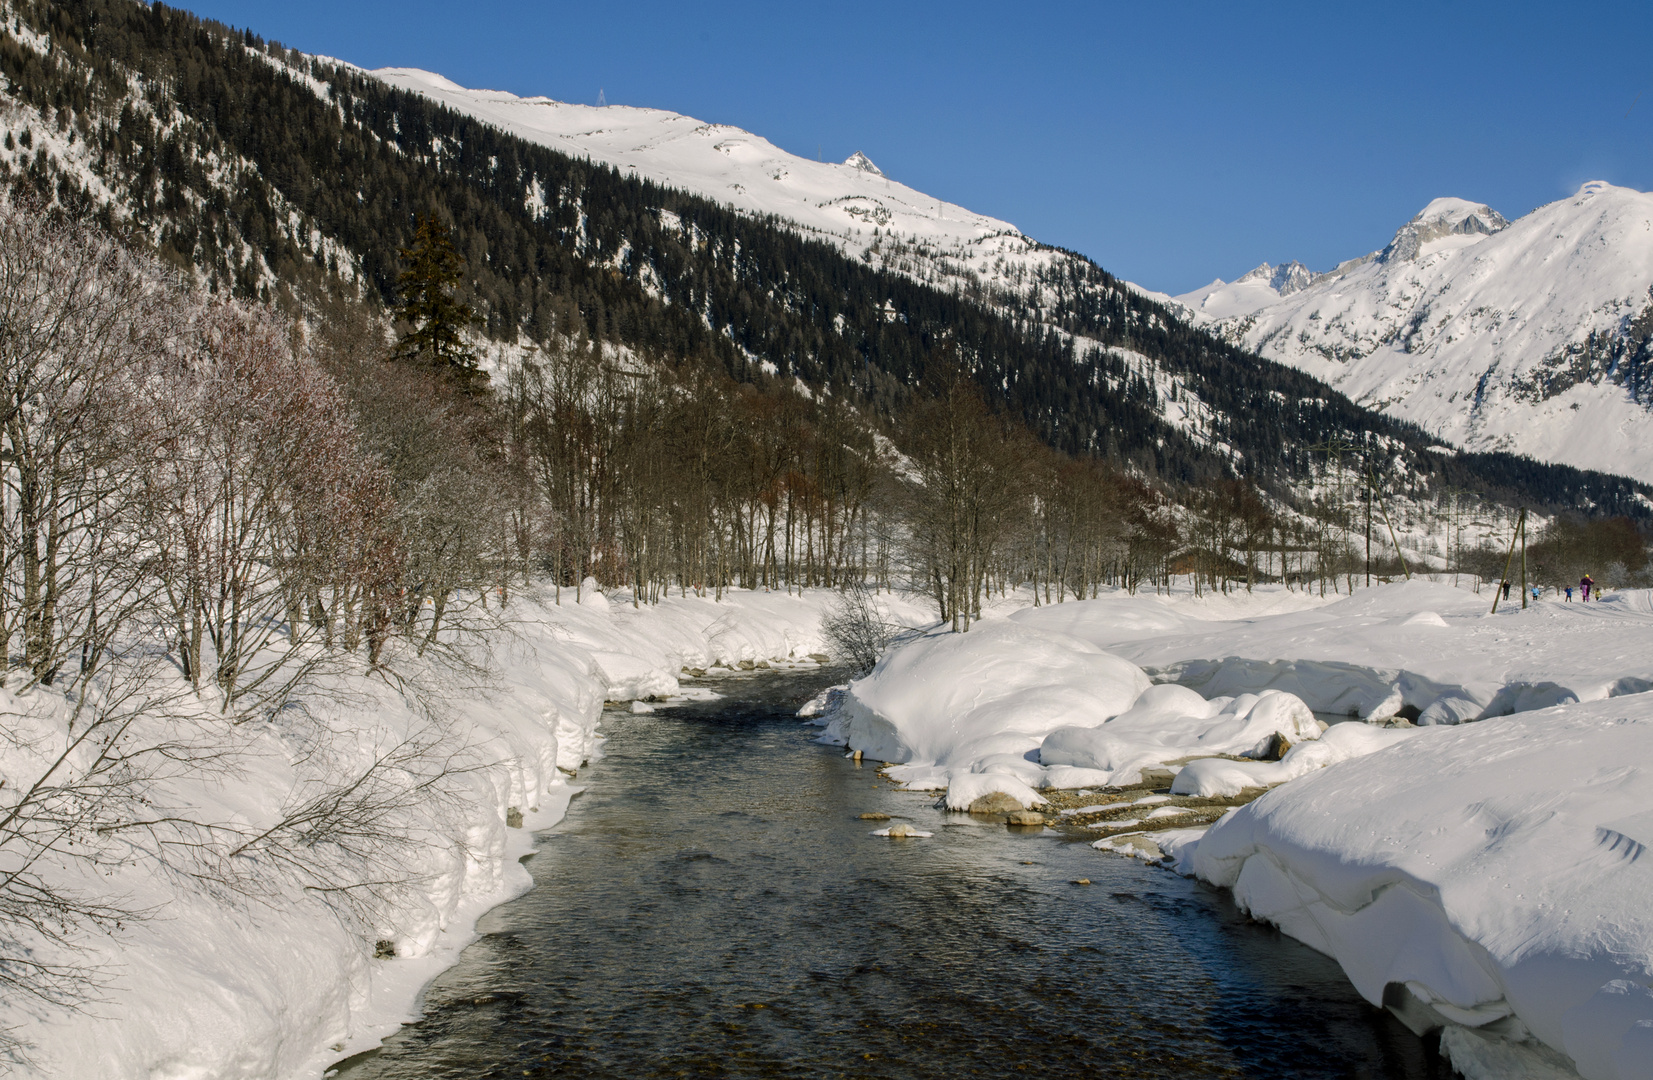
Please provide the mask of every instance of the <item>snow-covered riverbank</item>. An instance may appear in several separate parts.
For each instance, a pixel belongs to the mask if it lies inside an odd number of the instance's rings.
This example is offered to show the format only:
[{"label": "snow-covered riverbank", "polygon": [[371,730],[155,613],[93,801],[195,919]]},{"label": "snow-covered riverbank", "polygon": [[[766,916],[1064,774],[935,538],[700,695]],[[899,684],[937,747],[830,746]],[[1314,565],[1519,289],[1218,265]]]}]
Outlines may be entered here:
[{"label": "snow-covered riverbank", "polygon": [[[1624,591],[1599,604],[1546,603],[1489,614],[1490,598],[1421,580],[1376,588],[1303,611],[1279,595],[1224,599],[1217,604],[1124,596],[1018,611],[959,635],[932,635],[895,652],[845,694],[828,735],[899,766],[889,772],[915,787],[943,789],[955,809],[992,790],[1037,804],[1040,789],[1133,783],[1155,766],[1176,774],[1173,793],[1209,795],[1280,785],[1208,829],[1152,833],[1159,846],[1100,841],[1099,847],[1170,856],[1175,868],[1230,888],[1246,910],[1338,959],[1365,998],[1390,1008],[1420,1031],[1444,1027],[1443,1049],[1469,1077],[1564,1075],[1571,1066],[1589,1080],[1653,1078],[1653,879],[1646,854],[1653,828],[1653,594]],[[1315,722],[1303,705],[1388,725]]]},{"label": "snow-covered riverbank", "polygon": [[[579,787],[570,774],[599,750],[598,720],[605,701],[671,696],[684,669],[806,659],[827,652],[819,621],[833,594],[823,589],[805,594],[730,592],[724,602],[676,597],[639,609],[589,593],[581,604],[514,600],[508,612],[513,629],[493,642],[490,686],[443,705],[447,723],[467,746],[459,812],[421,815],[412,807],[407,820],[426,831],[412,866],[360,866],[362,881],[392,875],[416,879],[369,934],[329,906],[329,898],[291,887],[255,901],[181,882],[140,858],[94,886],[152,912],[108,939],[88,942],[82,960],[99,964],[111,980],[95,1004],[77,1013],[25,1012],[8,1002],[6,1022],[32,1045],[38,1075],[61,1080],[122,1080],[313,1077],[342,1056],[368,1047],[414,1015],[420,987],[457,957],[483,911],[526,890],[530,879],[518,861],[532,850],[532,831],[554,825]],[[277,817],[295,795],[294,749],[272,733],[231,777],[174,781],[167,793],[185,812],[256,822]],[[409,704],[383,684],[362,678],[345,699],[310,701],[307,707],[363,748],[392,746],[426,724],[421,702]]]}]

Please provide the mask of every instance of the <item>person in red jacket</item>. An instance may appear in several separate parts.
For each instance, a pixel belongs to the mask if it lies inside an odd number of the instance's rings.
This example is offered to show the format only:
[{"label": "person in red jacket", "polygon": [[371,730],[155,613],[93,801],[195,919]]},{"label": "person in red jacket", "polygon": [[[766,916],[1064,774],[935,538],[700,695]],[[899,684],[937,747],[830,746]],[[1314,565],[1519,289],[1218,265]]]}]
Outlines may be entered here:
[{"label": "person in red jacket", "polygon": [[1587,572],[1581,579],[1580,584],[1582,596],[1581,597],[1582,601],[1587,602],[1590,600],[1590,595],[1594,582],[1592,577]]}]

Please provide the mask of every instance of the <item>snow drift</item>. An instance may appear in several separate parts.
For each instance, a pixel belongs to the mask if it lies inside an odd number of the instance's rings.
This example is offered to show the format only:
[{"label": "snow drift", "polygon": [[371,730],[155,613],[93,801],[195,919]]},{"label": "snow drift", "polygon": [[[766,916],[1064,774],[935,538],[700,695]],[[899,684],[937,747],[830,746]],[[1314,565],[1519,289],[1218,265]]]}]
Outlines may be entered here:
[{"label": "snow drift", "polygon": [[1418,1031],[1451,1024],[1488,1030],[1518,1041],[1529,1036],[1569,1056],[1586,1080],[1645,1080],[1653,1075],[1653,865],[1646,854],[1653,837],[1653,696],[1637,696],[1534,712],[1464,727],[1421,730],[1395,747],[1295,780],[1222,820],[1179,857],[1182,865],[1212,883],[1230,887],[1242,908],[1338,960],[1363,997],[1391,1008]]}]

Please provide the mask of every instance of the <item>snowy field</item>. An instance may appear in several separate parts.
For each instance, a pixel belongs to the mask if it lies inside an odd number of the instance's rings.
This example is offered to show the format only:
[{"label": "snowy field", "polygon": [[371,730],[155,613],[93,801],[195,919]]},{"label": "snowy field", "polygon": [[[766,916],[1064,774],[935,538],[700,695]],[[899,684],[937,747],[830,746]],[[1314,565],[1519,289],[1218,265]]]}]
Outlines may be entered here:
[{"label": "snowy field", "polygon": [[1470,1078],[1582,1075],[1590,1080],[1653,1079],[1653,861],[1653,639],[1653,593],[1627,590],[1593,604],[1543,602],[1523,611],[1444,584],[1419,581],[1377,587],[1326,603],[1277,590],[1203,599],[1121,595],[1039,608],[1004,606],[965,635],[931,634],[895,651],[843,694],[823,737],[897,765],[889,773],[915,788],[939,790],[956,810],[993,791],[1036,806],[1042,790],[1137,783],[1149,768],[1173,773],[1172,794],[1212,796],[1271,789],[1208,829],[1151,833],[1156,845],[1098,841],[1101,848],[1167,856],[1175,869],[1229,888],[1244,909],[1337,959],[1368,1001],[1389,1007],[1419,1032],[1444,1028],[1442,1050]]},{"label": "snowy field", "polygon": [[[729,593],[723,601],[675,597],[641,609],[588,592],[578,606],[567,589],[562,605],[518,599],[508,609],[514,629],[496,641],[487,689],[469,685],[438,709],[464,744],[468,763],[458,812],[410,814],[403,826],[424,829],[416,866],[363,867],[365,874],[411,875],[415,883],[366,935],[321,900],[299,888],[257,899],[179,886],[149,863],[136,859],[100,885],[154,911],[81,957],[104,966],[110,980],[100,1001],[79,1014],[26,1013],[9,1001],[4,1022],[34,1047],[38,1075],[59,1080],[124,1080],[315,1077],[342,1056],[367,1048],[416,1014],[419,989],[458,957],[482,912],[525,891],[531,879],[518,861],[532,850],[532,833],[558,822],[578,787],[571,774],[600,751],[599,719],[604,702],[673,697],[684,668],[707,669],[765,662],[804,662],[827,651],[819,620],[833,594]],[[238,767],[232,782],[184,777],[172,781],[167,798],[198,815],[259,822],[277,817],[293,795],[300,767],[291,745],[274,733]],[[308,705],[356,745],[375,749],[405,738],[429,719],[383,685],[361,678],[343,701],[315,700]],[[31,712],[30,702],[5,701],[14,716]],[[394,943],[395,957],[376,957],[381,941]]]}]

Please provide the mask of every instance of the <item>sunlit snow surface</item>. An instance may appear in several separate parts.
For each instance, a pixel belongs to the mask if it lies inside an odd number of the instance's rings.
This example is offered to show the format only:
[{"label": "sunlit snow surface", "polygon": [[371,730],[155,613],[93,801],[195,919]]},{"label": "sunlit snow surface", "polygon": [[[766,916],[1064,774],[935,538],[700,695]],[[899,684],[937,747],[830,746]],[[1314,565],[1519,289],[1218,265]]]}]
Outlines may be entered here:
[{"label": "sunlit snow surface", "polygon": [[[1032,245],[1013,226],[928,196],[885,176],[859,152],[843,164],[815,161],[785,152],[760,136],[732,126],[709,123],[664,110],[617,105],[589,106],[496,91],[467,89],[439,75],[412,68],[386,68],[370,72],[375,77],[486,122],[533,143],[614,166],[625,173],[702,196],[752,214],[778,216],[856,253],[872,244],[874,230],[944,247],[966,259],[1025,251]],[[524,191],[524,199],[531,204],[535,193]]]},{"label": "sunlit snow surface", "polygon": [[1390,249],[1347,262],[1300,290],[1281,297],[1261,279],[1216,283],[1174,299],[1195,319],[1264,356],[1299,367],[1365,404],[1417,423],[1433,434],[1473,450],[1501,450],[1653,480],[1653,419],[1603,352],[1590,360],[1585,346],[1595,334],[1598,351],[1621,335],[1645,335],[1650,326],[1637,329],[1653,298],[1653,195],[1592,180],[1569,197],[1547,204],[1490,233],[1445,231],[1482,207],[1460,200],[1437,200],[1414,220],[1426,226],[1414,252],[1399,233]]}]

